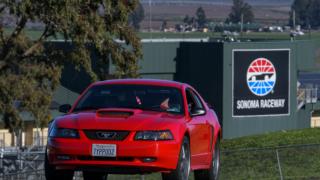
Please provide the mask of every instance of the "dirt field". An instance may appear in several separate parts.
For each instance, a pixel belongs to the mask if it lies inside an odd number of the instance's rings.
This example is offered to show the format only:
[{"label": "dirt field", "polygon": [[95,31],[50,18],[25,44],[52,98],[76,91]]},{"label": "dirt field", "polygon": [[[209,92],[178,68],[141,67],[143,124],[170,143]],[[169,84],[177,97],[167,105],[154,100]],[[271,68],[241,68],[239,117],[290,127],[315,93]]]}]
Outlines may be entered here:
[{"label": "dirt field", "polygon": [[[199,6],[203,7],[206,13],[207,17],[211,20],[218,22],[224,22],[231,10],[231,5],[225,4],[151,4],[152,24],[152,29],[159,29],[164,19],[168,21],[169,26],[173,26],[178,23],[181,23],[185,15],[194,16],[196,11]],[[256,21],[265,24],[284,24],[288,21],[289,17],[290,7],[285,5],[279,6],[272,5],[270,6],[253,6],[253,10],[256,18]],[[150,8],[149,4],[143,4],[145,12],[145,18],[142,24],[142,29],[148,29],[149,25],[150,12]]]}]

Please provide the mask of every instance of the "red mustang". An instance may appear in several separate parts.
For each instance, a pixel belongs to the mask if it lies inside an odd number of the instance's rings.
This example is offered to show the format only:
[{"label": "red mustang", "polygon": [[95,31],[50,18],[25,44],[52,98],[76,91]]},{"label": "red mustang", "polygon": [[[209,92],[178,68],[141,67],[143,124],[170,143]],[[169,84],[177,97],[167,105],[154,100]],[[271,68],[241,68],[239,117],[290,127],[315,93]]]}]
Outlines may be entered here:
[{"label": "red mustang", "polygon": [[86,89],[73,106],[67,105],[60,106],[59,110],[68,114],[57,118],[49,124],[49,134],[45,162],[45,173],[47,180],[72,179],[74,171],[82,171],[84,179],[96,180],[101,179],[107,179],[107,174],[140,174],[156,172],[162,172],[162,179],[168,179],[187,180],[192,169],[197,180],[213,180],[218,178],[220,161],[219,139],[221,134],[221,130],[218,119],[214,111],[210,109],[198,93],[189,85],[172,81],[156,80],[128,79],[130,80],[119,80],[103,81],[92,84]]}]

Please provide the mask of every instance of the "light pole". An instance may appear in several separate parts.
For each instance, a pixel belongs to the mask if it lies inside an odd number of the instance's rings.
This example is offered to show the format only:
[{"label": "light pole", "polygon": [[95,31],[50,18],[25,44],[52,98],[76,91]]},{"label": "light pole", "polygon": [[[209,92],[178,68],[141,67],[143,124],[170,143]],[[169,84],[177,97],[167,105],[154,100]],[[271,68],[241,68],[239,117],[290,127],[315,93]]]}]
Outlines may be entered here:
[{"label": "light pole", "polygon": [[293,16],[292,14],[293,18],[293,29],[295,32],[296,28],[296,13],[294,9],[293,12]]},{"label": "light pole", "polygon": [[244,16],[243,12],[242,14],[241,12],[241,22],[240,35],[241,39],[242,38],[243,30]]},{"label": "light pole", "polygon": [[150,39],[152,39],[152,26],[151,28],[152,24],[152,0],[149,0],[149,27]]}]

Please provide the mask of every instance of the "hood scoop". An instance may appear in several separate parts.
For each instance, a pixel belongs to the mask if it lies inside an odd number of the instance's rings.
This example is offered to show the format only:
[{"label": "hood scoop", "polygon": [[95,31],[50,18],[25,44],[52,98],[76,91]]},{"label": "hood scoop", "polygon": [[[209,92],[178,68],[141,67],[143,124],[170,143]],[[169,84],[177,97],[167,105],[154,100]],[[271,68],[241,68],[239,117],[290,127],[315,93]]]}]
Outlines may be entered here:
[{"label": "hood scoop", "polygon": [[120,118],[127,118],[135,114],[136,112],[136,110],[128,109],[99,109],[96,113],[98,117],[103,117]]}]

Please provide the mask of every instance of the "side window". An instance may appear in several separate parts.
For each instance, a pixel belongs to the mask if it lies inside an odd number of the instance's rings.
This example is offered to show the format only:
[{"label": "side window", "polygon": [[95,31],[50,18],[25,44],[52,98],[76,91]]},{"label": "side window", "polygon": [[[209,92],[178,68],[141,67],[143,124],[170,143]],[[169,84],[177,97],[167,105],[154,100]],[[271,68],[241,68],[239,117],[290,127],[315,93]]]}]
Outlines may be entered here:
[{"label": "side window", "polygon": [[195,102],[190,91],[188,90],[186,91],[187,103],[188,107],[188,111],[191,112],[191,111],[194,107],[195,106]]},{"label": "side window", "polygon": [[196,107],[200,109],[204,109],[203,104],[202,104],[200,99],[196,93],[192,92],[192,94],[196,103]]},{"label": "side window", "polygon": [[203,106],[199,97],[194,93],[190,90],[188,89],[186,92],[187,101],[188,105],[188,111],[190,112],[195,108],[203,109]]}]

